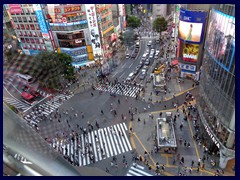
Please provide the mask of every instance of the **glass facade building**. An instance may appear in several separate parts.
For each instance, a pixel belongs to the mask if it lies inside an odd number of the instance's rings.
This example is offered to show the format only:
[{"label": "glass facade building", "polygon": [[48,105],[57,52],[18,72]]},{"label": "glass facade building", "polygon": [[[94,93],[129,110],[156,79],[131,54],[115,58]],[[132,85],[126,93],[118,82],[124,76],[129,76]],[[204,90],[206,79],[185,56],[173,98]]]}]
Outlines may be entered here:
[{"label": "glass facade building", "polygon": [[199,113],[207,134],[210,136],[213,141],[208,143],[209,147],[216,145],[216,147],[210,149],[220,152],[220,161],[219,165],[222,169],[226,167],[229,160],[235,159],[235,6],[230,4],[219,4],[211,7],[208,20],[208,28],[205,36],[204,53],[201,71],[199,92],[198,103]]}]

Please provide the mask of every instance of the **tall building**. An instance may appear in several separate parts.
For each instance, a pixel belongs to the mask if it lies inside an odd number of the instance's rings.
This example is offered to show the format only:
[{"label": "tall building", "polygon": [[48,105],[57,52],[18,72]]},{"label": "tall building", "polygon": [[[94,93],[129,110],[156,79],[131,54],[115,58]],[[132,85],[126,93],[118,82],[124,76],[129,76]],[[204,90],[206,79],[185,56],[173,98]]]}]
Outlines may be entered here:
[{"label": "tall building", "polygon": [[[72,65],[78,68],[80,66],[87,65],[95,61],[88,61],[94,59],[93,50],[96,51],[95,45],[100,43],[90,38],[90,28],[94,37],[99,33],[94,34],[93,29],[93,23],[90,23],[90,19],[88,22],[88,17],[93,19],[95,16],[95,27],[97,24],[96,14],[92,15],[88,15],[86,8],[84,4],[45,4],[44,9],[45,15],[49,23],[52,35],[57,48],[59,52],[65,53],[71,56],[73,60]],[[99,49],[101,47],[96,47]]]},{"label": "tall building", "polygon": [[212,152],[220,152],[220,159],[219,166],[222,168],[227,168],[235,165],[235,5],[229,4],[219,4],[213,6],[210,12],[208,22],[208,28],[206,34],[204,49],[203,64],[201,68],[200,85],[199,89],[198,106],[199,114],[204,127],[206,130],[202,137],[208,137],[207,145]]},{"label": "tall building", "polygon": [[53,38],[50,34],[49,26],[45,20],[44,13],[43,15],[42,5],[38,4],[8,4],[9,13],[10,13],[12,20],[12,26],[13,26],[18,39],[19,39],[20,45],[24,53],[30,55],[38,54],[39,52],[49,50],[47,51],[52,51],[56,48],[55,45]]},{"label": "tall building", "polygon": [[112,14],[112,5],[110,4],[96,4],[96,10],[98,18],[98,23],[100,35],[100,37],[102,48],[102,52],[103,52],[102,56],[103,56],[105,61],[113,56],[113,50],[116,45],[116,43],[117,37],[115,31],[114,33],[114,28]]}]

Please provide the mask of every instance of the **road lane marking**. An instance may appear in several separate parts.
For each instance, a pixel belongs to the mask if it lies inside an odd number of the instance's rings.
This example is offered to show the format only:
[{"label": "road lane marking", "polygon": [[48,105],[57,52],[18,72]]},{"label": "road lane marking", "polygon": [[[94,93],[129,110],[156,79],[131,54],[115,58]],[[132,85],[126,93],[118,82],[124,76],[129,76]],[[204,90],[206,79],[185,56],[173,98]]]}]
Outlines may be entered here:
[{"label": "road lane marking", "polygon": [[131,67],[133,64],[133,63],[129,66],[130,69]]},{"label": "road lane marking", "polygon": [[119,77],[120,79],[125,73],[125,72]]}]

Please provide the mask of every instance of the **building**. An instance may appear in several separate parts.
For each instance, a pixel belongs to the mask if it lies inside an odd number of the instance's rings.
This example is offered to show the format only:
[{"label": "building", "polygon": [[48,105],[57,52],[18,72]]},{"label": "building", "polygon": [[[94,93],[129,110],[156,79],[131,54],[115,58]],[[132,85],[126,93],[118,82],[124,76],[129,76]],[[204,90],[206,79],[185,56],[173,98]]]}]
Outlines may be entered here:
[{"label": "building", "polygon": [[219,166],[222,168],[227,168],[235,166],[235,5],[229,4],[218,4],[212,6],[209,16],[208,23],[208,29],[207,29],[204,47],[204,53],[203,64],[201,68],[200,82],[198,102],[198,110],[205,130],[205,135],[209,137],[210,141],[207,141],[207,145],[212,152],[220,152],[220,159]]},{"label": "building", "polygon": [[152,7],[152,15],[153,19],[157,18],[158,17],[162,17],[166,18],[167,14],[167,4],[153,4]]},{"label": "building", "polygon": [[[98,30],[96,14],[92,15],[88,15],[88,13],[86,10],[87,7],[83,4],[45,4],[44,9],[45,15],[48,21],[54,41],[59,52],[65,53],[71,56],[73,60],[72,65],[77,68],[81,66],[90,64],[95,62],[93,61],[88,61],[94,59],[93,52],[98,53],[97,48],[100,53],[102,48],[98,47],[101,43],[94,38],[98,34],[96,31],[94,35],[94,28]],[[93,24],[97,27],[91,27],[94,25],[87,20],[87,19],[92,18],[92,22],[95,16],[95,23]],[[95,36],[91,39],[90,36]]]},{"label": "building", "polygon": [[102,49],[102,56],[104,57],[104,61],[106,61],[108,59],[112,58],[114,49],[115,45],[116,47],[117,36],[115,32],[114,33],[114,28],[112,14],[112,5],[110,4],[96,4],[96,10],[98,18],[98,24],[99,28],[101,45]]},{"label": "building", "polygon": [[42,5],[38,4],[8,4],[9,13],[10,13],[12,20],[12,25],[14,28],[17,37],[20,43],[20,45],[24,53],[28,55],[33,55],[37,54],[42,51],[47,51],[45,50],[52,51],[56,49],[56,47],[53,38],[50,34],[51,33],[44,16],[42,8],[43,8]]}]

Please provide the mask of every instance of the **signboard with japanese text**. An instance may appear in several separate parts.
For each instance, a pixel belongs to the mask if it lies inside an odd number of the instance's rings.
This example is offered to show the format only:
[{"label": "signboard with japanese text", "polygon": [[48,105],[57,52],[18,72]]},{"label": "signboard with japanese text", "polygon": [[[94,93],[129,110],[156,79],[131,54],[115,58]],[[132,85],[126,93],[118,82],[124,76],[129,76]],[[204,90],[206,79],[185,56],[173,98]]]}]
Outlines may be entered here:
[{"label": "signboard with japanese text", "polygon": [[73,5],[73,6],[64,7],[64,13],[73,12],[77,11],[81,11],[81,6],[77,6]]},{"label": "signboard with japanese text", "polygon": [[9,10],[10,13],[13,14],[19,14],[23,13],[22,9],[20,4],[8,4]]},{"label": "signboard with japanese text", "polygon": [[68,23],[49,23],[51,27],[52,26],[70,26],[82,24],[86,24],[87,22],[87,20],[82,20],[80,21]]},{"label": "signboard with japanese text", "polygon": [[95,6],[94,4],[85,4],[86,11],[87,15],[88,26],[90,34],[90,35],[92,46],[94,56],[99,55],[101,55],[101,49],[100,36],[98,26],[96,11]]},{"label": "signboard with japanese text", "polygon": [[179,63],[179,66],[182,70],[191,71],[195,72],[196,70],[196,65],[187,64]]}]

